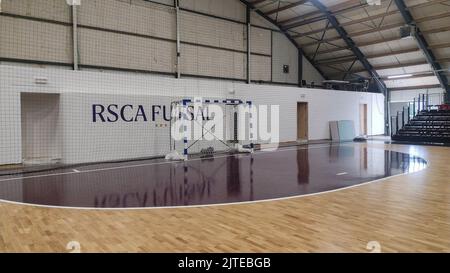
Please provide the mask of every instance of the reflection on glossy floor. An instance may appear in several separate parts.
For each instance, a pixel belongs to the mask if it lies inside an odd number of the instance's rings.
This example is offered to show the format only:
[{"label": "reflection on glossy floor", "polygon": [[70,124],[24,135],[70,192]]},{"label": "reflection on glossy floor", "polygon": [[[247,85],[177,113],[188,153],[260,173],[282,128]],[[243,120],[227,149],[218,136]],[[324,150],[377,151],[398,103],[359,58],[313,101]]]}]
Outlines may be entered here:
[{"label": "reflection on glossy floor", "polygon": [[0,178],[0,199],[24,203],[68,207],[113,208],[126,208],[180,206],[219,204],[254,201],[296,196],[340,189],[399,174],[419,171],[426,167],[426,162],[421,158],[402,153],[364,147],[352,144],[343,145],[313,145],[308,148],[299,148],[295,147],[271,152],[258,152],[252,155],[243,155],[225,156],[207,159],[192,160],[185,163],[159,162],[140,163],[136,165],[104,166],[71,172],[39,174],[28,174],[26,178],[18,177]]},{"label": "reflection on glossy floor", "polygon": [[[367,143],[370,148],[386,149],[415,155],[425,159],[430,165],[422,171],[389,178],[383,181],[334,192],[304,197],[258,203],[194,208],[179,208],[148,210],[87,210],[46,208],[0,203],[0,252],[28,252],[33,251],[56,252],[67,252],[67,242],[76,241],[80,243],[82,252],[225,252],[369,252],[366,245],[374,240],[380,244],[382,252],[450,252],[450,147],[387,145],[380,142]],[[314,165],[310,165],[310,170],[315,171]]]}]

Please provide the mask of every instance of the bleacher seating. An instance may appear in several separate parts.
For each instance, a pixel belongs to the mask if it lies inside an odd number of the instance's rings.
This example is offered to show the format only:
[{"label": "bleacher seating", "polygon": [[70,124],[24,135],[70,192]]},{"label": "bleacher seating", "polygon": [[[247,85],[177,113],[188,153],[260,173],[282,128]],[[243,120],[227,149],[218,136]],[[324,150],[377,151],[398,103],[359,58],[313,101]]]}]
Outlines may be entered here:
[{"label": "bleacher seating", "polygon": [[450,143],[450,110],[444,110],[446,107],[440,107],[441,110],[424,110],[420,111],[411,119],[407,122],[404,126],[400,125],[401,128],[393,134],[392,139],[394,141],[412,142],[429,143]]}]

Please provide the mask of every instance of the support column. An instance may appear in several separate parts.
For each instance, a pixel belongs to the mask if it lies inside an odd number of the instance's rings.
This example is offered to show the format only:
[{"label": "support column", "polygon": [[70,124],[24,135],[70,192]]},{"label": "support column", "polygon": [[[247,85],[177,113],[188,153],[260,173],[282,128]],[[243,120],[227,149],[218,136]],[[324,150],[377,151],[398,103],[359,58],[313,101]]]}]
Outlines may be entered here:
[{"label": "support column", "polygon": [[390,97],[390,93],[389,89],[386,89],[385,96],[385,136],[388,136],[392,134],[391,129],[392,129],[390,121],[391,121],[390,108],[390,101],[391,101]]},{"label": "support column", "polygon": [[247,83],[250,84],[251,84],[251,40],[250,42],[251,36],[251,10],[249,6],[247,6],[246,9],[246,13],[247,33]]},{"label": "support column", "polygon": [[176,78],[181,78],[181,49],[180,30],[180,15],[179,0],[174,0],[174,3],[176,15]]},{"label": "support column", "polygon": [[78,70],[79,69],[79,65],[78,46],[78,31],[77,24],[78,26],[78,21],[77,16],[78,18],[77,10],[77,6],[75,5],[72,6],[73,26],[73,64],[74,64],[73,68],[74,70]]},{"label": "support column", "polygon": [[303,74],[303,55],[301,51],[302,50],[298,50],[298,86],[300,87],[304,87],[302,86]]},{"label": "support column", "polygon": [[81,0],[67,0],[67,4],[72,7],[72,32],[73,52],[73,70],[79,70],[79,64],[78,43],[78,15],[77,6],[81,6]]}]

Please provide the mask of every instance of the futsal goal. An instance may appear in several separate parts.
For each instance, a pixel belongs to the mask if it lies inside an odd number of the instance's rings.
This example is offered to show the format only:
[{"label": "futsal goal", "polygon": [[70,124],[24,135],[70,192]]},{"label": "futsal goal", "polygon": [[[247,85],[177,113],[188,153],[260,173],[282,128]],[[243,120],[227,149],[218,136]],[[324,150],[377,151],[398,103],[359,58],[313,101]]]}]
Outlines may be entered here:
[{"label": "futsal goal", "polygon": [[243,101],[239,99],[208,99],[197,98],[193,99],[184,99],[172,102],[172,117],[170,127],[170,142],[171,151],[165,158],[169,160],[186,160],[192,155],[200,155],[205,156],[220,153],[252,153],[254,147],[253,116],[253,105],[251,101]]}]

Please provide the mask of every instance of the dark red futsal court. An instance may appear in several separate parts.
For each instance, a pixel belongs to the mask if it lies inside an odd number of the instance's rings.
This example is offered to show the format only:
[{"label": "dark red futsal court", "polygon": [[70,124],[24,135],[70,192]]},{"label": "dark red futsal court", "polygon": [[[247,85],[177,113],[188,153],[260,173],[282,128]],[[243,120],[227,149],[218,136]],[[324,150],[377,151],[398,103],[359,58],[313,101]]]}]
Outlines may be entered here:
[{"label": "dark red futsal court", "polygon": [[252,155],[225,155],[207,159],[193,159],[186,162],[177,163],[161,161],[152,161],[101,165],[43,173],[28,174],[21,177],[0,177],[0,199],[22,203],[52,206],[92,208],[135,208],[203,205],[232,203],[265,200],[311,194],[340,189],[400,174],[418,171],[426,168],[426,162],[420,158],[401,153],[371,148],[356,144],[328,145],[286,148],[271,152],[260,151]]}]

